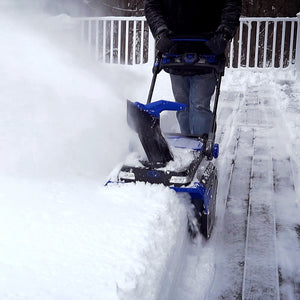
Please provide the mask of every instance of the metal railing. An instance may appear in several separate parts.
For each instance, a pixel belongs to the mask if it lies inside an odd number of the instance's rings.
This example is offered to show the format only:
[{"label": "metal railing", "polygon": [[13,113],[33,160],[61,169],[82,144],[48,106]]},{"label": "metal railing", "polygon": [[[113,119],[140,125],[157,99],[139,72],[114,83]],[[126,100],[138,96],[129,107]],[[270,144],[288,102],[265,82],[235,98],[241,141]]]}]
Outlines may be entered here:
[{"label": "metal railing", "polygon": [[295,16],[295,18],[241,18],[239,30],[230,45],[229,56],[229,67],[263,68],[288,68],[295,64],[297,40],[298,20]]},{"label": "metal railing", "polygon": [[[81,25],[81,40],[87,44],[91,53],[94,55],[96,60],[105,63],[130,64],[142,64],[147,62],[152,59],[152,54],[154,53],[152,37],[149,33],[149,29],[144,17],[93,17],[91,18],[79,18]],[[153,52],[150,49],[152,48]]]},{"label": "metal railing", "polygon": [[[300,16],[298,13],[298,18],[240,18],[240,26],[236,35],[229,45],[227,53],[228,59],[228,67],[233,68],[253,68],[260,69],[271,68],[282,69],[297,65],[300,69]],[[97,60],[104,63],[129,64],[141,64],[154,61],[154,42],[148,26],[144,17],[94,17],[92,18],[81,18],[77,19],[81,22],[81,40],[85,42]]]}]

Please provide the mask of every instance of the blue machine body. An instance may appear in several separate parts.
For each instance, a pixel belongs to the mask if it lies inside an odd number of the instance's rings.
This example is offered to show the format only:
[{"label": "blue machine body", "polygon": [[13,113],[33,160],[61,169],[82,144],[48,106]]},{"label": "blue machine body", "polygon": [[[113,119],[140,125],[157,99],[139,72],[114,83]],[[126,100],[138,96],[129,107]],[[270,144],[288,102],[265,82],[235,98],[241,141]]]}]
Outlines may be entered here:
[{"label": "blue machine body", "polygon": [[[194,160],[191,163],[186,169],[177,171],[168,171],[168,164],[163,168],[156,166],[146,165],[143,167],[139,168],[128,165],[122,167],[118,180],[118,182],[133,182],[140,181],[160,184],[161,183],[179,193],[188,193],[191,197],[191,199],[201,199],[203,202],[204,213],[208,215],[209,211],[210,200],[212,197],[213,189],[209,182],[210,179],[213,172],[215,172],[215,168],[212,163],[207,161],[204,154],[205,142],[203,139],[196,136],[186,136],[179,134],[164,134],[168,145],[173,148],[186,149],[193,153]],[[132,103],[139,109],[156,119],[160,117],[160,113],[166,110],[179,111],[185,109],[185,105],[180,103],[163,100],[158,101],[147,104],[143,104],[138,102]],[[214,158],[218,157],[219,148],[218,144],[214,144]],[[202,165],[201,171],[199,169],[201,163]]]}]

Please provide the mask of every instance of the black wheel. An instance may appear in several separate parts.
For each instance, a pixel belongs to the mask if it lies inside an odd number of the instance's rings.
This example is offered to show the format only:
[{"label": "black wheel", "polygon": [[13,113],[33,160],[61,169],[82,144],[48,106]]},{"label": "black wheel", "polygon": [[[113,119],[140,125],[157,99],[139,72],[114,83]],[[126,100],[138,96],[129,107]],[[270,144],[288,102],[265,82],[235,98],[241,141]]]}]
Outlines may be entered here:
[{"label": "black wheel", "polygon": [[[189,227],[189,231],[192,227],[194,233],[196,229],[198,232],[202,232],[201,229],[201,221],[203,213],[203,199],[192,199],[192,203],[194,207],[194,214],[196,221],[197,222],[193,223],[190,221]],[[191,223],[192,223],[193,226],[191,226]],[[193,235],[194,237],[196,236],[194,235]],[[197,230],[196,228],[197,226]]]},{"label": "black wheel", "polygon": [[[194,207],[194,214],[196,221],[194,224],[190,219],[188,223],[188,228],[191,236],[194,237],[196,236],[196,230],[202,234],[206,239],[209,239],[214,226],[216,209],[216,200],[218,181],[216,168],[214,167],[213,171],[212,171],[204,185],[206,194],[201,198],[196,199],[192,199],[192,203]],[[205,206],[205,203],[207,203],[208,207]]]},{"label": "black wheel", "polygon": [[204,207],[202,213],[200,223],[200,231],[204,236],[207,239],[209,239],[214,225],[215,220],[216,204],[216,200],[217,190],[218,180],[216,172],[214,172],[207,188],[207,194],[209,198],[208,214],[207,212],[206,214]]}]

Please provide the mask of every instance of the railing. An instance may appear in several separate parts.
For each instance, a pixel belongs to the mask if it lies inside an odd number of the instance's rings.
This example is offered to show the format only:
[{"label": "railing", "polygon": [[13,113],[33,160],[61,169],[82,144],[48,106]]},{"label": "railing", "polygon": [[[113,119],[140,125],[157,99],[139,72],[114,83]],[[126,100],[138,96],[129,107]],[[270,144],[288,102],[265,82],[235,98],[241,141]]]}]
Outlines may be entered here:
[{"label": "railing", "polygon": [[239,30],[230,45],[229,56],[229,67],[263,68],[287,68],[295,64],[296,52],[297,32],[298,28],[297,21],[297,17],[293,18],[241,18]]},{"label": "railing", "polygon": [[[228,57],[228,67],[235,68],[254,68],[258,69],[271,68],[281,69],[290,67],[297,64],[297,69],[300,68],[300,14],[296,18],[240,18],[240,27],[235,37],[230,44],[227,55]],[[154,55],[154,42],[148,26],[144,17],[96,17],[92,18],[79,18],[81,25],[81,40],[86,42],[95,59],[104,63],[129,64],[141,64],[153,61]]]},{"label": "railing", "polygon": [[[144,17],[96,17],[92,18],[80,18],[81,24],[81,40],[87,43],[90,51],[95,57],[95,59],[104,63],[131,64],[140,64],[148,62],[148,60],[152,58],[154,51],[153,46],[153,39],[149,32],[149,28]],[[149,50],[152,48],[153,51]],[[149,58],[149,53],[151,54]]]}]

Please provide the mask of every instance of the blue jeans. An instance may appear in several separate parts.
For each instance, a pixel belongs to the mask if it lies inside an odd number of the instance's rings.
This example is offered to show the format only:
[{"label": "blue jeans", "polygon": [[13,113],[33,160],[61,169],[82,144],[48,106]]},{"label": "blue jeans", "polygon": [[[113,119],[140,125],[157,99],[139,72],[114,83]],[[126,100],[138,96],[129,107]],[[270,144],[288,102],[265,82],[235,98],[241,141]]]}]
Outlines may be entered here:
[{"label": "blue jeans", "polygon": [[208,74],[188,76],[175,75],[171,74],[171,80],[174,97],[176,102],[178,102],[186,104],[186,109],[177,113],[177,117],[180,127],[181,133],[186,134],[199,135],[208,134],[211,128],[213,116],[210,107],[210,101],[215,89],[216,83],[216,77],[213,72]]}]

